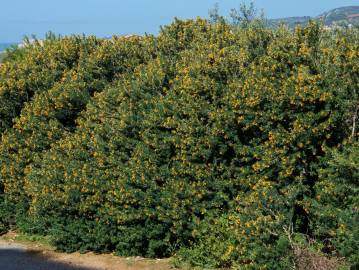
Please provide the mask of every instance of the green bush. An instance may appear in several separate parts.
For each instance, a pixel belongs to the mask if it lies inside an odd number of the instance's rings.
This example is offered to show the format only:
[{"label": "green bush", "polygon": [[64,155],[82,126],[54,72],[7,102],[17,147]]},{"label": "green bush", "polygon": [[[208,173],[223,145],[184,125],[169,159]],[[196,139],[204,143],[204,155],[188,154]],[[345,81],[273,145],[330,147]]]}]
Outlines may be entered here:
[{"label": "green bush", "polygon": [[359,263],[358,251],[359,249],[359,198],[358,194],[359,190],[358,184],[359,170],[359,147],[357,142],[347,142],[339,149],[334,150],[328,154],[328,163],[325,169],[321,170],[320,180],[315,184],[316,196],[312,201],[313,221],[313,230],[316,236],[323,241],[328,252],[337,253],[341,256],[349,258],[352,263]]},{"label": "green bush", "polygon": [[[122,38],[102,41],[91,38],[84,38],[80,47],[78,64],[62,74],[61,80],[48,89],[35,93],[30,102],[26,103],[23,107],[18,118],[13,119],[14,124],[12,128],[8,128],[2,135],[2,142],[0,146],[0,173],[1,177],[0,184],[3,188],[6,204],[13,205],[27,199],[24,193],[25,177],[35,159],[41,160],[42,152],[51,148],[52,144],[67,134],[73,132],[77,125],[76,120],[79,113],[85,109],[86,105],[96,92],[100,92],[114,81],[118,80],[123,75],[131,71],[138,65],[150,59],[151,46],[147,46],[145,50],[141,49],[148,40],[138,38],[128,39]],[[59,40],[58,43],[66,43],[66,40]],[[27,206],[26,202],[22,202],[23,206]],[[45,44],[40,46],[47,46],[45,40]]]},{"label": "green bush", "polygon": [[[4,93],[0,91],[0,105],[12,99],[19,109],[11,113],[8,107],[0,107],[6,114],[0,147],[1,231],[12,224],[24,232],[49,236],[58,249],[66,251],[108,251],[127,256],[163,257],[177,255],[177,260],[204,267],[233,267],[243,269],[288,269],[296,261],[292,235],[315,238],[327,256],[345,256],[354,264],[357,259],[354,253],[358,245],[357,213],[358,201],[356,177],[356,146],[342,144],[356,131],[358,75],[359,69],[357,31],[351,30],[328,33],[313,23],[292,32],[285,28],[267,29],[257,22],[243,27],[231,27],[222,20],[213,24],[199,20],[177,21],[162,29],[158,36],[123,38],[108,40],[65,38],[34,46],[24,56],[5,63],[0,69],[0,75],[22,63],[24,72],[35,69],[36,65],[25,61],[38,53],[44,58],[50,50],[58,50],[75,42],[77,53],[70,51],[75,57],[60,54],[52,72],[50,68],[33,76],[45,76],[48,83],[39,86],[35,92],[27,92],[22,80],[34,85],[38,82],[13,75],[3,80]],[[19,85],[17,91],[9,87],[13,80]],[[16,98],[8,99],[8,92]],[[71,64],[62,66],[63,61]]]}]

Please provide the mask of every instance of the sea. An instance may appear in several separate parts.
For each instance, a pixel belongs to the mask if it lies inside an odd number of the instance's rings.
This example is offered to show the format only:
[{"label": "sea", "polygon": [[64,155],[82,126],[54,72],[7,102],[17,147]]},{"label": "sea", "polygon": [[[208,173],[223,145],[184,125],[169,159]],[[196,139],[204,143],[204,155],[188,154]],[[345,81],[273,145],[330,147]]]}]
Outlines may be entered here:
[{"label": "sea", "polygon": [[18,45],[15,43],[0,43],[0,52],[4,51],[5,49],[9,48],[14,45]]}]

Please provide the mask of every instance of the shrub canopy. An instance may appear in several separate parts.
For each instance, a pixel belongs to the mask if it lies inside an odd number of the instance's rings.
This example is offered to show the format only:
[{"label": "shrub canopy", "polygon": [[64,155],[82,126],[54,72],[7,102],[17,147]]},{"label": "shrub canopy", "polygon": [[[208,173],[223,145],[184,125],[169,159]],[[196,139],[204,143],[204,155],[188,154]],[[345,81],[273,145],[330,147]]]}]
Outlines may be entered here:
[{"label": "shrub canopy", "polygon": [[210,23],[202,19],[179,21],[163,28],[158,36],[102,39],[91,37],[72,37],[53,39],[34,45],[18,57],[10,58],[0,68],[0,113],[1,117],[0,172],[0,230],[15,226],[25,232],[49,235],[59,249],[69,251],[114,251],[118,254],[162,257],[176,254],[194,265],[217,267],[236,266],[245,269],[287,269],[293,260],[292,235],[305,235],[318,240],[327,254],[345,256],[355,263],[358,259],[354,254],[358,247],[358,206],[356,162],[356,150],[359,55],[358,33],[355,29],[329,33],[313,23],[292,32],[285,28],[267,29],[257,23],[236,29],[222,21]]}]

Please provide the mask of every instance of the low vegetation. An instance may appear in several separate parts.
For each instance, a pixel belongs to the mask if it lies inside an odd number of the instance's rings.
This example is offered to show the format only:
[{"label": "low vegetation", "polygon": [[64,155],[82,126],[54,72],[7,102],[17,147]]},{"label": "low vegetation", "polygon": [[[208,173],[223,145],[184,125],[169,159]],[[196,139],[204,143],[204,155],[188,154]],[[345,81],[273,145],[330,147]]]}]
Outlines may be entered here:
[{"label": "low vegetation", "polygon": [[163,28],[158,36],[115,37],[107,40],[91,37],[75,36],[60,38],[50,35],[46,40],[8,51],[0,70],[0,232],[15,228],[24,233],[47,236],[58,249],[69,252],[78,251],[114,252],[119,255],[130,256],[163,257],[174,256],[176,265],[249,269],[307,269],[302,265],[313,265],[312,269],[332,269],[359,264],[359,198],[358,194],[359,156],[358,145],[359,33],[356,29],[325,31],[316,22],[292,31],[285,28],[267,29],[260,20],[249,20],[240,16],[236,24],[229,24],[222,18],[213,16],[211,21],[200,19],[175,22]]}]

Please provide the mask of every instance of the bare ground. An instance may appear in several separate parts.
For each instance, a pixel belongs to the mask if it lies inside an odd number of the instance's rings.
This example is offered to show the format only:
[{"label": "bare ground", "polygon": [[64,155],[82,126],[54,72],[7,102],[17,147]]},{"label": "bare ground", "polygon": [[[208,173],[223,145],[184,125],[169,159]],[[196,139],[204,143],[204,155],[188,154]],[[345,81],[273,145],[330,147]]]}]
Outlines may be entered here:
[{"label": "bare ground", "polygon": [[119,257],[109,254],[98,255],[93,253],[79,254],[81,253],[73,253],[69,254],[56,252],[52,247],[37,242],[23,241],[16,240],[17,236],[15,233],[10,233],[0,238],[0,269],[3,270],[61,270],[170,270],[168,259],[160,260],[150,260],[139,257],[128,257],[130,258]]}]

